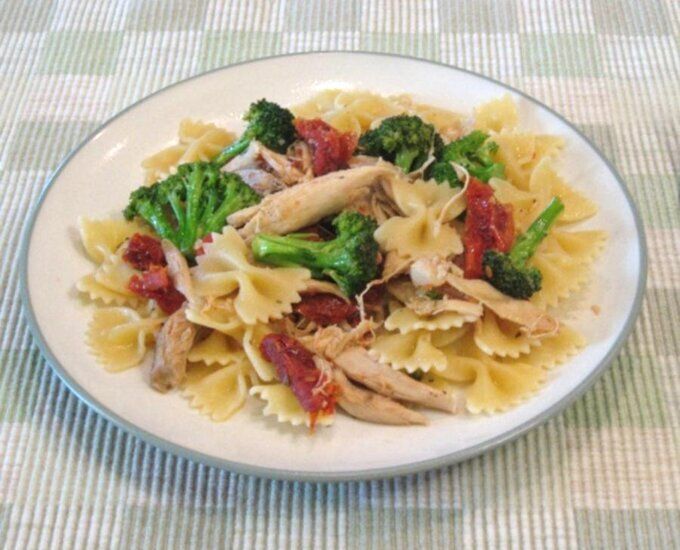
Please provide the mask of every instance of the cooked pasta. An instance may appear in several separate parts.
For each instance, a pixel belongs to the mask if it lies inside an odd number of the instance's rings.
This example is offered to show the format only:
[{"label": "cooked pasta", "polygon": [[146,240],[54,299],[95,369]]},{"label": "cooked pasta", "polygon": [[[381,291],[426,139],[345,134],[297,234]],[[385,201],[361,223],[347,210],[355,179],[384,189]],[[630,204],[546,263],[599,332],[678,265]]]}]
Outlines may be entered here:
[{"label": "cooked pasta", "polygon": [[254,396],[265,403],[256,409],[280,423],[305,427],[331,426],[339,409],[362,420],[397,425],[425,423],[427,418],[411,406],[475,414],[503,412],[539,392],[551,370],[587,346],[586,338],[560,321],[572,296],[586,284],[607,238],[606,232],[577,225],[597,215],[597,205],[586,192],[573,188],[557,167],[563,138],[526,132],[513,98],[508,95],[477,107],[471,117],[403,95],[386,97],[362,90],[325,90],[290,110],[263,99],[252,104],[246,118],[248,129],[240,138],[214,124],[185,119],[180,124],[178,142],[143,160],[144,184],[132,194],[122,219],[79,219],[82,248],[93,265],[75,285],[95,309],[85,337],[90,353],[111,372],[149,363],[153,388],[180,390],[194,410],[219,423],[231,418]]},{"label": "cooked pasta", "polygon": [[170,146],[157,153],[153,154],[142,162],[142,167],[145,172],[145,182],[150,184],[172,173],[179,165],[196,161],[209,161],[233,141],[233,134],[215,125],[189,119],[185,119],[180,122],[178,134],[178,143]]},{"label": "cooked pasta", "polygon": [[235,292],[233,303],[236,313],[244,323],[249,325],[279,318],[292,311],[292,304],[300,300],[299,292],[304,288],[310,276],[308,269],[258,267],[248,259],[248,250],[243,240],[233,228],[227,226],[222,234],[214,236],[212,242],[204,246],[205,253],[197,259],[197,264],[192,273],[195,285],[195,290],[199,296],[226,296]]}]

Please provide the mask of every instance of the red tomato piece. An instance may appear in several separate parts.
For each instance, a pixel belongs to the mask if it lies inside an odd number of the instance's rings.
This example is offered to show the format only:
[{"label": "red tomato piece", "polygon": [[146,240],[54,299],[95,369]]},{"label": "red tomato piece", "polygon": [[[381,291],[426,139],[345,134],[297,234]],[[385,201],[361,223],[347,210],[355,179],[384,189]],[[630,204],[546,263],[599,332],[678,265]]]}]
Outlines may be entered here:
[{"label": "red tomato piece", "polygon": [[493,188],[473,178],[469,182],[466,192],[467,208],[463,240],[464,244],[464,274],[466,278],[481,278],[483,274],[482,264],[484,251],[492,249],[507,253],[512,246],[514,239],[514,225],[511,206],[498,203],[493,195]]},{"label": "red tomato piece", "polygon": [[324,380],[325,374],[317,368],[314,362],[312,353],[294,338],[283,334],[272,333],[264,337],[259,347],[263,357],[275,366],[278,379],[284,384],[290,387],[303,409],[312,415],[312,425],[320,413],[332,414],[334,410],[336,389],[331,380]]},{"label": "red tomato piece", "polygon": [[307,319],[316,323],[320,326],[325,327],[329,325],[337,325],[347,320],[351,323],[355,323],[359,321],[359,312],[357,307],[352,303],[346,301],[335,295],[327,293],[319,293],[315,294],[307,294],[303,295],[302,300],[293,307],[295,311]]},{"label": "red tomato piece", "polygon": [[159,240],[149,236],[136,233],[129,240],[126,250],[122,258],[134,268],[141,271],[147,270],[153,265],[166,265],[164,253]]},{"label": "red tomato piece", "polygon": [[155,300],[158,305],[165,313],[170,314],[174,313],[181,307],[185,300],[185,296],[175,288],[169,276],[165,267],[158,265],[154,265],[140,275],[133,275],[130,279],[128,286],[129,289],[136,294],[146,298]]},{"label": "red tomato piece", "polygon": [[312,165],[314,174],[318,176],[345,168],[357,145],[358,137],[352,133],[342,133],[332,127],[321,119],[306,120],[302,119],[296,119],[295,126],[298,134],[310,147],[312,154]]}]

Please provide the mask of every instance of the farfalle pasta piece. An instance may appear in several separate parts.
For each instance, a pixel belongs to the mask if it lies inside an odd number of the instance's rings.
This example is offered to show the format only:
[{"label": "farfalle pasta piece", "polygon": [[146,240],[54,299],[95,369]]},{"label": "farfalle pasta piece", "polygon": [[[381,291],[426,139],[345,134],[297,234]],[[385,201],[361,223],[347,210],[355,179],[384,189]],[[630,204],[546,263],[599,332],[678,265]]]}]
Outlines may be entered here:
[{"label": "farfalle pasta piece", "polygon": [[437,375],[457,384],[464,384],[467,409],[473,413],[491,413],[505,410],[522,401],[539,389],[546,377],[545,370],[524,360],[524,358],[513,360],[512,364],[506,364],[487,355],[477,348],[470,334],[442,349],[447,358],[447,367],[437,372]]},{"label": "farfalle pasta piece", "polygon": [[496,198],[500,203],[507,204],[512,206],[513,221],[518,232],[525,231],[541,211],[540,205],[546,206],[545,197],[531,191],[520,190],[508,181],[496,178],[492,178],[489,183],[494,190],[494,194]]},{"label": "farfalle pasta piece", "polygon": [[517,325],[500,319],[491,310],[486,310],[482,318],[476,322],[474,330],[474,340],[477,346],[487,355],[516,358],[523,354],[527,354],[535,347],[541,345],[542,339],[533,338],[522,332]]},{"label": "farfalle pasta piece", "polygon": [[475,128],[484,131],[498,132],[512,130],[516,127],[519,119],[516,105],[508,93],[502,97],[487,102],[475,108]]},{"label": "farfalle pasta piece", "polygon": [[585,231],[571,232],[554,230],[548,236],[531,259],[530,264],[538,268],[542,274],[542,281],[541,290],[532,296],[531,302],[540,307],[554,306],[580,288],[588,281],[590,274],[592,261],[603,248],[607,238],[606,231]]},{"label": "farfalle pasta piece", "polygon": [[[305,425],[311,428],[312,420],[309,413],[303,409],[291,389],[287,386],[283,384],[271,384],[269,385],[257,385],[250,388],[250,395],[257,396],[266,402],[263,412],[263,416],[275,416],[278,422],[283,423],[289,423],[295,426]],[[332,424],[334,420],[334,414],[319,414],[314,425],[320,425],[327,426]]]},{"label": "farfalle pasta piece", "polygon": [[234,309],[243,322],[250,325],[272,319],[278,319],[292,311],[292,304],[301,300],[300,293],[305,287],[311,276],[309,270],[301,268],[282,268],[260,267],[250,262],[247,246],[234,228],[227,226],[221,234],[213,234],[213,241],[203,246],[205,252],[197,257],[197,266],[192,269],[195,291],[198,296],[207,297],[222,297],[235,293],[233,300]]},{"label": "farfalle pasta piece", "polygon": [[561,149],[564,143],[563,139],[555,136],[531,134],[511,133],[504,132],[493,136],[493,141],[498,144],[498,149],[494,156],[496,160],[503,163],[505,168],[505,178],[519,189],[526,191],[530,189],[530,177],[535,168],[542,159],[555,156]]},{"label": "farfalle pasta piece", "polygon": [[227,297],[221,298],[213,298],[203,301],[196,301],[190,304],[186,311],[186,316],[188,320],[196,324],[210,328],[240,341],[242,339],[245,329],[243,322],[237,314],[232,299]]},{"label": "farfalle pasta piece", "polygon": [[407,180],[395,178],[390,184],[390,194],[404,216],[391,217],[382,223],[375,232],[375,237],[383,250],[396,252],[400,257],[411,258],[434,255],[448,256],[461,253],[463,248],[459,233],[447,223],[452,220],[465,209],[464,192],[432,181],[418,181],[411,183]]},{"label": "farfalle pasta piece", "polygon": [[262,356],[259,346],[263,338],[273,332],[271,328],[265,324],[247,325],[242,341],[243,348],[255,371],[259,379],[264,382],[269,382],[275,379],[276,373],[273,365]]},{"label": "farfalle pasta piece", "polygon": [[144,160],[141,165],[145,172],[145,181],[149,184],[165,177],[171,173],[181,164],[197,161],[208,161],[215,157],[223,149],[233,141],[235,135],[213,124],[187,119],[180,121],[179,132],[179,143],[168,147]]},{"label": "farfalle pasta piece", "polygon": [[320,118],[337,129],[344,132],[352,132],[358,135],[369,129],[373,121],[398,114],[403,111],[387,98],[363,91],[324,90],[304,103],[290,108],[296,117],[312,119]]},{"label": "farfalle pasta piece", "polygon": [[514,365],[516,361],[529,364],[546,369],[551,369],[564,362],[570,357],[579,352],[586,344],[585,338],[579,333],[567,326],[561,324],[559,332],[555,335],[541,340],[541,346],[533,348],[529,354],[516,359],[504,359],[503,362],[509,365]]},{"label": "farfalle pasta piece", "polygon": [[352,132],[358,135],[366,131],[385,118],[405,113],[416,115],[434,126],[440,135],[447,139],[455,139],[460,134],[461,116],[451,111],[434,106],[415,103],[410,97],[404,95],[385,97],[365,91],[341,90],[323,90],[305,102],[290,109],[297,117],[311,119],[320,118],[339,130],[345,132]]},{"label": "farfalle pasta piece", "polygon": [[139,312],[127,307],[103,307],[95,310],[86,332],[86,342],[90,351],[107,370],[114,372],[125,370],[141,363],[145,356],[149,345],[153,340],[156,331],[165,319],[154,315],[146,318],[141,316]]},{"label": "farfalle pasta piece", "polygon": [[201,362],[207,365],[215,365],[226,366],[236,362],[242,357],[242,350],[238,343],[232,338],[216,330],[214,330],[204,339],[194,344],[187,357],[189,362],[197,363]]},{"label": "farfalle pasta piece", "polygon": [[248,395],[248,387],[247,360],[242,352],[238,362],[228,366],[197,364],[191,365],[187,370],[187,374],[182,393],[190,400],[190,406],[217,422],[225,421],[238,411],[244,404]]},{"label": "farfalle pasta piece", "polygon": [[112,290],[102,285],[95,280],[94,274],[88,274],[80,278],[76,284],[76,289],[87,296],[91,301],[100,301],[107,305],[130,305],[134,307],[138,304],[138,300]]},{"label": "farfalle pasta piece", "polygon": [[596,214],[598,209],[595,203],[568,185],[557,173],[552,164],[552,159],[545,158],[534,167],[529,182],[529,190],[540,197],[535,206],[536,215],[546,207],[551,198],[555,196],[559,197],[565,206],[564,210],[557,219],[557,224],[565,224],[577,222],[591,217]]},{"label": "farfalle pasta piece", "polygon": [[122,243],[136,233],[150,234],[151,232],[148,228],[135,220],[129,221],[122,219],[105,219],[99,220],[80,217],[78,223],[81,241],[87,255],[95,262],[100,264],[116,251]]},{"label": "farfalle pasta piece", "polygon": [[143,300],[128,288],[130,277],[139,273],[123,260],[124,247],[120,247],[115,253],[108,255],[94,273],[82,277],[75,286],[78,290],[86,294],[93,301],[99,300],[108,305],[111,304],[136,306]]},{"label": "farfalle pasta piece", "polygon": [[552,230],[543,243],[542,249],[546,252],[560,252],[568,255],[576,261],[583,263],[590,263],[601,253],[608,238],[607,232],[600,230],[568,231],[563,230]]},{"label": "farfalle pasta piece", "polygon": [[446,356],[437,346],[455,339],[455,331],[448,331],[441,333],[424,330],[415,330],[405,334],[393,333],[385,333],[377,336],[368,352],[373,358],[398,370],[405,370],[410,373],[414,372],[419,369],[426,373],[429,369],[441,370],[446,367]]},{"label": "farfalle pasta piece", "polygon": [[431,105],[417,103],[408,95],[404,94],[391,98],[396,104],[402,108],[400,112],[404,112],[412,115],[416,115],[428,123],[433,125],[437,131],[445,140],[450,141],[458,138],[462,134],[463,120],[460,114],[452,111]]},{"label": "farfalle pasta piece", "polygon": [[[394,310],[387,318],[384,324],[386,329],[391,330],[396,330],[403,334],[413,331],[422,329],[430,331],[437,330],[445,330],[462,327],[466,323],[474,322],[481,317],[483,310],[482,306],[476,303],[459,300],[460,304],[458,311],[444,311],[429,315],[418,315],[414,311],[407,307],[401,307]],[[453,300],[448,300],[449,303],[453,303]]]}]

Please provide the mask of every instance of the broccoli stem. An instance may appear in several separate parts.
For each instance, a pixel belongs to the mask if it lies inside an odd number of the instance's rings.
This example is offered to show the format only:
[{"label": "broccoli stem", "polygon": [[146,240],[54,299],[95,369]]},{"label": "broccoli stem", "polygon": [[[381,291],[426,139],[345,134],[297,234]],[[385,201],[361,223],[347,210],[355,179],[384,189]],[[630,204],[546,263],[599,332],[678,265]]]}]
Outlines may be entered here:
[{"label": "broccoli stem", "polygon": [[516,265],[524,265],[533,254],[541,242],[547,235],[550,228],[557,218],[565,208],[563,203],[558,197],[554,197],[543,211],[534,221],[526,231],[518,237],[509,255],[512,262]]},{"label": "broccoli stem", "polygon": [[231,160],[245,151],[251,143],[251,137],[247,132],[236,141],[231,144],[221,151],[221,153],[212,161],[216,166],[221,167],[228,163]]},{"label": "broccoli stem", "polygon": [[417,150],[407,149],[401,151],[396,154],[395,159],[395,164],[400,168],[406,173],[411,172],[411,168],[415,159],[419,153]]},{"label": "broccoli stem", "polygon": [[[323,243],[312,241],[308,241],[296,235],[279,236],[258,234],[252,242],[252,247],[255,257],[259,259],[266,259],[267,263],[274,265],[285,267],[304,265],[309,268],[310,264],[319,263],[319,248]],[[318,277],[322,275],[322,270],[318,269],[310,268],[314,275]]]}]

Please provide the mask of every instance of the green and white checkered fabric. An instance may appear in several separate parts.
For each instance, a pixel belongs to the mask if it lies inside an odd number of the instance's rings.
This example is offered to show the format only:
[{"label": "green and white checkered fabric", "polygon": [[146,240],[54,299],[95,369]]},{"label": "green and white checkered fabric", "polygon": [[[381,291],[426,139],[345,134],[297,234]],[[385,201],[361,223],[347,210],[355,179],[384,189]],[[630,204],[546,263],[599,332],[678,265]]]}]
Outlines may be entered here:
[{"label": "green and white checkered fabric", "polygon": [[[208,1],[194,0],[5,0],[0,5],[0,238],[5,255],[0,274],[0,547],[9,548],[547,548],[680,548],[680,207],[679,203],[680,3],[674,0],[407,0]],[[642,212],[651,253],[648,291],[639,322],[619,357],[592,389],[565,412],[511,444],[462,464],[410,477],[361,483],[311,484],[269,481],[232,474],[172,456],[120,431],[83,405],[52,373],[34,345],[20,309],[16,250],[28,214],[48,176],[62,157],[101,122],[134,101],[172,82],[227,63],[281,53],[327,49],[394,52],[442,61],[493,76],[534,95],[580,126],[617,165]]]}]

